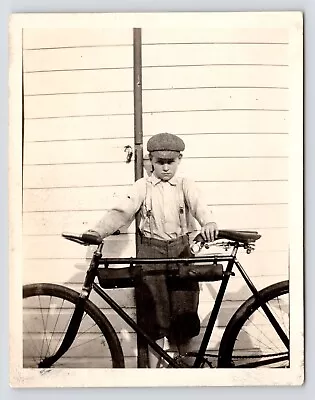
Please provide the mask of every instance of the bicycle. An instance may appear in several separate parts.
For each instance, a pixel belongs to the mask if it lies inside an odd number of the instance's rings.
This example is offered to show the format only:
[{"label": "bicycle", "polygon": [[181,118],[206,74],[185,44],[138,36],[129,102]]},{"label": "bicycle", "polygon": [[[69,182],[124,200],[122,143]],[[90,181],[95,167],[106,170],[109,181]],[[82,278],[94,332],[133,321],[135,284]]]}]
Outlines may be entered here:
[{"label": "bicycle", "polygon": [[[215,359],[217,368],[247,368],[270,367],[285,368],[289,367],[289,316],[288,307],[289,281],[284,281],[273,284],[258,291],[237,258],[238,248],[244,248],[249,255],[254,249],[255,243],[261,236],[256,232],[244,231],[220,230],[215,245],[231,251],[228,255],[223,252],[201,256],[196,256],[202,247],[208,248],[211,244],[203,240],[199,233],[191,245],[192,257],[171,259],[109,258],[101,257],[104,241],[88,234],[78,235],[62,233],[64,238],[86,246],[97,245],[95,250],[80,293],[67,287],[55,284],[41,283],[30,284],[23,287],[23,298],[25,303],[23,311],[25,327],[24,334],[24,367],[50,368],[63,366],[62,360],[67,360],[67,365],[71,365],[71,350],[84,345],[83,338],[87,340],[88,357],[94,357],[99,361],[104,360],[106,367],[113,368],[125,368],[125,356],[123,352],[120,340],[108,317],[89,298],[92,291],[99,295],[120,318],[130,327],[172,368],[188,367],[187,358],[193,359],[192,368],[213,367]],[[168,352],[153,341],[137,323],[104,289],[135,287],[137,280],[141,273],[141,266],[143,264],[155,264],[151,271],[145,273],[162,273],[158,266],[166,263],[168,279],[191,279],[201,282],[221,281],[219,289],[198,352],[189,352],[183,357],[172,357]],[[232,271],[235,265],[241,276],[253,294],[241,304],[229,321],[224,331],[217,354],[208,353],[207,349],[222,303],[230,278],[236,274]],[[242,349],[242,341],[244,337],[253,341],[254,347]],[[101,344],[96,348],[94,356],[89,344],[99,338]],[[31,329],[26,323],[36,310]],[[109,268],[109,265],[122,265],[127,263],[130,267]],[[224,268],[222,262],[228,263]],[[259,337],[254,338],[255,331]],[[55,319],[52,323],[50,317]],[[90,327],[89,320],[93,323]],[[34,339],[29,336],[34,334]]]}]

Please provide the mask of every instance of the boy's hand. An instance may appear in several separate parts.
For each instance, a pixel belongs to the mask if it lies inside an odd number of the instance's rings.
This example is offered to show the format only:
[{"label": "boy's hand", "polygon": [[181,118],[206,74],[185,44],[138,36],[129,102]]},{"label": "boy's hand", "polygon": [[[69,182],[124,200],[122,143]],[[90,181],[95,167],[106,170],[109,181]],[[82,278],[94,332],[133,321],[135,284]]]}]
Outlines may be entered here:
[{"label": "boy's hand", "polygon": [[215,240],[218,234],[218,228],[216,223],[214,222],[209,222],[201,228],[201,232],[200,232],[202,236],[205,241],[209,241],[211,242]]},{"label": "boy's hand", "polygon": [[98,238],[101,238],[101,236],[98,232],[91,229],[88,230],[83,233],[86,234],[92,235]]}]

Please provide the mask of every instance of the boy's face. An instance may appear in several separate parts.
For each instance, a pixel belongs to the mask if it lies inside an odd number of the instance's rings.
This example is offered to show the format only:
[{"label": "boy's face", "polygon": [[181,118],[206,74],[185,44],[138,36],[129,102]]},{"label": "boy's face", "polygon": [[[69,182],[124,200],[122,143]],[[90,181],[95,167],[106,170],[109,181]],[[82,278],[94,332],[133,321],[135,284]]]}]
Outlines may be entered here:
[{"label": "boy's face", "polygon": [[180,155],[173,158],[165,159],[166,158],[161,158],[154,156],[151,157],[151,162],[154,169],[154,173],[156,176],[158,178],[165,182],[170,180],[175,174],[176,172],[181,159],[181,155]]}]

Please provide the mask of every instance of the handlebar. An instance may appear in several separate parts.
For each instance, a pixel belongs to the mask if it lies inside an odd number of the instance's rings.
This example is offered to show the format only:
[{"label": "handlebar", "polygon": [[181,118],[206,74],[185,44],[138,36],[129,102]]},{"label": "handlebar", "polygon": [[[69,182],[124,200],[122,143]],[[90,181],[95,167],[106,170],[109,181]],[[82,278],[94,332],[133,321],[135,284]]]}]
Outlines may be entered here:
[{"label": "handlebar", "polygon": [[[238,243],[242,243],[248,245],[258,240],[262,236],[258,232],[252,231],[221,230],[219,230],[217,235],[216,240],[220,239],[224,239],[231,240]],[[67,239],[86,246],[93,245],[99,246],[103,243],[103,239],[95,232],[91,231],[91,233],[88,232],[81,234],[62,233],[62,236]],[[193,240],[194,244],[193,243],[192,247],[197,244],[202,246],[207,242],[202,236],[200,232]],[[116,235],[120,234],[120,231],[117,231],[112,234]]]}]

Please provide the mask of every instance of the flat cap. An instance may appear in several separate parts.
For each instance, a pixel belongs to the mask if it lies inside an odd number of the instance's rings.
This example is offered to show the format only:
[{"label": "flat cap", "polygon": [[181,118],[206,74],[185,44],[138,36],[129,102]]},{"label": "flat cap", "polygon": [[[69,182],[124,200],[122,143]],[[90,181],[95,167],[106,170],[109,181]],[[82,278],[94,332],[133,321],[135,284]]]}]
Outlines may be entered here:
[{"label": "flat cap", "polygon": [[167,133],[160,133],[155,135],[150,138],[147,144],[147,148],[148,152],[153,153],[153,151],[155,156],[166,158],[175,156],[186,148],[183,140],[177,136],[173,134]]}]

